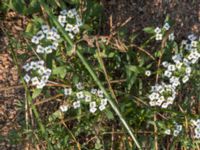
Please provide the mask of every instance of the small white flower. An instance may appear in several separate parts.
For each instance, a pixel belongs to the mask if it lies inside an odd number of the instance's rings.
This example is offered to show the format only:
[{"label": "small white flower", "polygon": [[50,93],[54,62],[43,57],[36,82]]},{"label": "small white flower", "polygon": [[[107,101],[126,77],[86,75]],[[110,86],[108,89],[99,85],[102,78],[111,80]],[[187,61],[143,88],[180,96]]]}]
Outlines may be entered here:
[{"label": "small white flower", "polygon": [[177,55],[173,55],[172,58],[175,63],[180,63],[178,62],[182,61],[182,56],[179,54],[175,54]]},{"label": "small white flower", "polygon": [[176,130],[181,131],[182,131],[182,125],[176,125]]},{"label": "small white flower", "polygon": [[97,93],[97,95],[101,98],[105,97],[104,96],[103,91],[102,90],[98,90]]},{"label": "small white flower", "polygon": [[32,69],[32,66],[28,63],[24,65],[23,68],[23,70],[24,68],[26,72],[27,72]]},{"label": "small white flower", "polygon": [[192,125],[196,126],[197,124],[197,122],[196,121],[192,119],[191,121]]},{"label": "small white flower", "polygon": [[75,15],[73,10],[69,10],[67,14],[67,15],[69,18],[73,18]]},{"label": "small white flower", "polygon": [[84,89],[83,84],[80,82],[76,84],[76,88],[79,90],[80,90]]},{"label": "small white flower", "polygon": [[79,92],[77,93],[76,94],[77,98],[80,99],[84,98],[84,93],[83,92]]},{"label": "small white flower", "polygon": [[200,119],[197,119],[196,122],[196,126],[200,126]]},{"label": "small white flower", "polygon": [[39,81],[37,77],[35,77],[31,79],[32,85],[36,85],[39,84]]},{"label": "small white flower", "polygon": [[154,99],[158,99],[159,98],[159,94],[155,92],[156,93],[152,93],[154,97]]},{"label": "small white flower", "polygon": [[48,46],[43,49],[45,49],[45,53],[48,54],[52,53],[52,49],[51,46]]},{"label": "small white flower", "polygon": [[49,29],[49,26],[47,25],[42,25],[41,29],[42,28],[43,33],[48,33]]},{"label": "small white flower", "polygon": [[90,112],[92,113],[96,112],[97,108],[96,107],[92,107],[91,109],[90,107]]},{"label": "small white flower", "polygon": [[189,51],[193,48],[192,47],[191,44],[186,44],[185,49]]},{"label": "small white flower", "polygon": [[184,64],[188,66],[189,64],[190,66],[190,63],[188,59],[186,58],[184,58],[183,61]]},{"label": "small white flower", "polygon": [[36,51],[38,53],[44,53],[45,52],[45,48],[40,45],[38,45]]},{"label": "small white flower", "polygon": [[47,33],[46,39],[49,40],[54,40],[54,32],[51,30],[50,29]]},{"label": "small white flower", "polygon": [[187,66],[189,67],[186,67],[186,71],[185,69],[186,74],[190,74],[192,70],[191,67]]},{"label": "small white flower", "polygon": [[170,71],[175,71],[176,69],[175,65],[170,64],[167,69]]},{"label": "small white flower", "polygon": [[92,102],[90,102],[89,106],[90,104],[90,108],[96,107],[96,102],[94,101]]},{"label": "small white flower", "polygon": [[169,23],[165,23],[163,27],[165,30],[169,30],[170,28],[170,27]]},{"label": "small white flower", "polygon": [[189,80],[189,77],[187,75],[182,78],[182,82],[185,83]]},{"label": "small white flower", "polygon": [[168,67],[169,63],[167,61],[163,61],[165,62],[162,62],[162,64],[166,69]]},{"label": "small white flower", "polygon": [[164,133],[168,135],[172,134],[171,133],[171,131],[172,130],[168,129],[167,130],[166,129]]},{"label": "small white flower", "polygon": [[169,104],[173,104],[174,100],[174,98],[172,97],[168,97],[167,100],[168,105]]},{"label": "small white flower", "polygon": [[86,95],[85,98],[85,102],[90,102],[92,98],[91,99],[91,95]]},{"label": "small white flower", "polygon": [[51,40],[55,40],[53,41],[58,42],[56,41],[60,39],[60,35],[56,33],[54,33],[54,38]]},{"label": "small white flower", "polygon": [[71,32],[73,28],[74,27],[70,24],[66,24],[65,31]]},{"label": "small white flower", "polygon": [[57,33],[57,28],[56,27],[52,27],[51,30],[54,34]]},{"label": "small white flower", "polygon": [[38,31],[36,35],[40,41],[41,40],[44,38],[45,38],[45,36],[43,32],[44,31],[40,31],[39,32]]},{"label": "small white flower", "polygon": [[45,83],[48,81],[49,76],[48,75],[44,75],[41,77],[41,81]]},{"label": "small white flower", "polygon": [[156,106],[156,101],[150,101],[149,105],[150,103],[150,106]]},{"label": "small white flower", "polygon": [[105,105],[100,105],[99,108],[100,111],[102,111],[106,108]]},{"label": "small white flower", "polygon": [[76,25],[79,27],[83,25],[83,23],[80,17],[78,16],[76,16]]},{"label": "small white flower", "polygon": [[67,15],[67,10],[65,9],[61,11],[60,10],[60,14],[64,16],[65,15]]},{"label": "small white flower", "polygon": [[66,112],[68,109],[68,105],[62,105],[59,107],[62,112]]},{"label": "small white flower", "polygon": [[91,93],[95,95],[97,93],[97,89],[92,88],[91,91]]},{"label": "small white flower", "polygon": [[174,41],[175,38],[174,33],[169,34],[169,37],[168,37],[170,41]]},{"label": "small white flower", "polygon": [[158,100],[157,99],[156,104],[157,106],[161,106],[161,105],[163,102],[164,101]]},{"label": "small white flower", "polygon": [[38,75],[43,75],[45,71],[45,68],[42,66],[40,66],[37,72],[40,74]]},{"label": "small white flower", "polygon": [[151,101],[155,99],[153,93],[148,96],[148,97]]},{"label": "small white flower", "polygon": [[52,70],[48,68],[46,69],[45,70],[44,74],[48,76],[50,76],[52,71],[50,71]]},{"label": "small white flower", "polygon": [[56,50],[57,50],[58,44],[59,46],[58,42],[53,42],[52,46],[51,44],[51,49]]},{"label": "small white flower", "polygon": [[182,62],[178,62],[177,64],[176,62],[176,67],[179,71],[180,70],[183,64]]},{"label": "small white flower", "polygon": [[200,133],[197,134],[197,132],[194,137],[194,138],[199,139],[200,139]]},{"label": "small white flower", "polygon": [[156,39],[157,41],[162,40],[162,34],[156,34]]},{"label": "small white flower", "polygon": [[62,24],[66,23],[66,16],[62,15],[59,15],[58,18],[58,22]]},{"label": "small white flower", "polygon": [[101,105],[107,105],[108,99],[106,98],[102,99],[101,100]]},{"label": "small white flower", "polygon": [[150,70],[146,70],[148,71],[145,71],[145,75],[149,77],[151,75],[151,71]]},{"label": "small white flower", "polygon": [[24,77],[24,80],[27,82],[25,83],[29,83],[29,82],[31,78],[27,73]]},{"label": "small white flower", "polygon": [[37,36],[33,36],[31,40],[31,42],[35,44],[39,44],[39,38]]},{"label": "small white flower", "polygon": [[75,8],[71,9],[71,11],[75,17],[77,14],[77,12]]},{"label": "small white flower", "polygon": [[72,29],[72,31],[75,33],[73,34],[78,34],[80,31],[78,25],[75,25]]},{"label": "small white flower", "polygon": [[37,62],[32,61],[30,64],[32,69],[34,70],[38,69],[39,65],[38,66]]},{"label": "small white flower", "polygon": [[196,48],[198,43],[197,41],[192,41],[191,44],[191,46]]},{"label": "small white flower", "polygon": [[36,86],[37,89],[41,89],[45,86],[45,82],[44,82],[41,80]]},{"label": "small white flower", "polygon": [[71,33],[68,34],[71,39],[74,39],[74,35]]},{"label": "small white flower", "polygon": [[178,130],[174,130],[173,134],[175,137],[178,136],[179,132]]},{"label": "small white flower", "polygon": [[154,31],[156,34],[160,33],[161,31],[162,30],[158,27],[156,27]]},{"label": "small white flower", "polygon": [[40,66],[44,66],[44,61],[43,60],[39,60],[38,62],[37,60],[37,65]]},{"label": "small white flower", "polygon": [[163,108],[167,108],[169,104],[170,103],[164,102],[166,103],[163,103],[161,107]]},{"label": "small white flower", "polygon": [[67,96],[72,94],[72,89],[70,88],[65,88],[64,91],[64,95]]},{"label": "small white flower", "polygon": [[193,34],[190,34],[188,37],[189,40],[192,41],[196,40],[197,38],[198,37]]},{"label": "small white flower", "polygon": [[73,102],[73,108],[76,109],[80,107],[80,101],[77,101]]},{"label": "small white flower", "polygon": [[169,79],[172,75],[172,72],[167,70],[164,72],[164,76],[168,77]]}]

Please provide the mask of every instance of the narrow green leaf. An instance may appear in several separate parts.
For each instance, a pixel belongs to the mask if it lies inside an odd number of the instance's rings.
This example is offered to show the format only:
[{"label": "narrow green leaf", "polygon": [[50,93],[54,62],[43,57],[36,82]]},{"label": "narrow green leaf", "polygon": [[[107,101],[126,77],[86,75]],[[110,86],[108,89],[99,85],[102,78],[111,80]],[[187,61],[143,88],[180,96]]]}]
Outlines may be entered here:
[{"label": "narrow green leaf", "polygon": [[152,27],[147,27],[142,30],[147,33],[152,34],[154,33],[154,28]]},{"label": "narrow green leaf", "polygon": [[42,91],[42,89],[34,89],[32,95],[33,100],[34,99],[38,96],[39,96]]}]

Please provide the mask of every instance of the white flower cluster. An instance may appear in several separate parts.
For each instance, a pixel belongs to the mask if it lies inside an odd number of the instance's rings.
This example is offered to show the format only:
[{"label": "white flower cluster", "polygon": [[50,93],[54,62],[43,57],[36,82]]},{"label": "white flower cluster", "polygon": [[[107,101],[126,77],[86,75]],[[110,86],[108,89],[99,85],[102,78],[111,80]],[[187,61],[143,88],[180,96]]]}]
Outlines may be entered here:
[{"label": "white flower cluster", "polygon": [[[175,127],[173,131],[173,136],[177,137],[180,133],[182,130],[182,125],[178,124],[175,122],[174,123]],[[172,130],[170,129],[166,129],[164,132],[165,134],[170,135],[172,132]]]},{"label": "white flower cluster", "polygon": [[[79,108],[81,107],[81,103],[88,104],[89,104],[89,110],[91,113],[95,113],[98,109],[101,111],[103,111],[108,103],[107,101],[108,101],[104,96],[103,92],[101,90],[92,88],[92,89],[88,91],[89,90],[84,90],[82,83],[78,82],[80,83],[76,84],[76,89],[77,87],[78,91],[73,92],[72,88],[65,88],[64,91],[64,95],[67,96],[71,96],[76,100],[72,103],[72,107],[75,109]],[[70,107],[70,105],[68,104],[64,104],[60,106],[60,109],[62,112],[66,112]]]},{"label": "white flower cluster", "polygon": [[198,120],[191,120],[193,126],[194,125],[195,126],[194,131],[195,135],[193,136],[197,139],[200,139],[200,119],[196,119]]},{"label": "white flower cluster", "polygon": [[180,125],[176,123],[175,124],[175,128],[173,132],[173,134],[175,137],[179,135],[182,130],[182,125]]},{"label": "white flower cluster", "polygon": [[[53,50],[57,50],[59,44],[60,36],[56,28],[54,27],[51,28],[47,25],[42,25],[41,30],[36,33],[37,34],[33,36],[31,40],[32,43],[36,44],[36,52],[40,54],[49,54],[53,52]],[[33,86],[34,85],[38,88],[43,88],[48,80],[50,75],[51,75],[51,70],[45,67],[44,62],[44,61],[40,60],[42,61],[33,61],[23,66],[26,72],[30,72],[24,76],[24,80],[28,83],[31,81]],[[79,33],[79,27],[83,24],[81,19],[76,10],[77,9],[72,9],[68,11],[65,10],[61,11],[59,17],[58,15],[58,20],[65,29],[65,30],[69,32],[69,37],[73,38],[75,34]],[[78,101],[76,106],[76,103],[74,107],[78,106]],[[76,87],[80,90],[79,84],[78,87]]]},{"label": "white flower cluster", "polygon": [[42,25],[41,30],[37,32],[37,34],[36,35],[32,37],[32,43],[36,44],[37,45],[36,52],[38,53],[45,54],[49,54],[53,52],[53,50],[57,50],[57,48],[59,44],[60,35],[58,33],[57,29],[54,27],[51,28],[47,25]]},{"label": "white flower cluster", "polygon": [[[156,37],[155,37],[157,41],[158,41],[162,40],[163,36],[163,31],[168,31],[170,28],[170,26],[168,22],[166,22],[162,28],[162,29],[158,27],[156,27],[154,31],[156,35]],[[175,37],[174,34],[175,33],[170,33],[168,37],[169,40],[173,41]]]},{"label": "white flower cluster", "polygon": [[149,95],[150,103],[151,106],[161,106],[162,108],[166,108],[169,106],[167,105],[173,104],[173,102],[176,96],[176,92],[174,88],[171,84],[166,84],[163,82],[160,84],[158,84],[154,86],[152,86],[151,91],[152,93]]},{"label": "white flower cluster", "polygon": [[67,31],[70,38],[73,39],[74,39],[74,36],[80,32],[80,26],[84,25],[83,24],[82,20],[78,14],[76,10],[77,9],[69,9],[71,10],[66,11],[68,10],[63,10],[61,11],[59,16],[58,17],[58,21],[61,25],[62,26],[66,29],[64,30]]},{"label": "white flower cluster", "polygon": [[[185,84],[189,79],[191,75],[192,70],[192,66],[190,65],[197,63],[200,57],[200,54],[197,49],[197,41],[191,41],[190,39],[190,46],[191,48],[188,54],[184,57],[182,53],[181,55],[180,53],[173,56],[172,57],[173,63],[168,62],[166,61],[162,62],[162,66],[166,69],[165,70],[163,75],[165,79],[165,83],[158,84],[154,86],[152,86],[151,94],[149,95],[150,103],[151,106],[161,106],[162,108],[166,108],[169,106],[168,105],[172,104],[176,96],[176,92],[179,85],[181,84]],[[186,44],[183,44],[183,47],[184,45],[186,50]]]},{"label": "white flower cluster", "polygon": [[31,61],[31,62],[24,65],[23,68],[27,73],[26,74],[24,77],[24,81],[25,80],[27,84],[31,81],[32,85],[36,86],[36,88],[41,89],[45,86],[47,81],[48,81],[49,77],[51,74],[51,70],[45,67],[44,65],[44,61],[42,60],[38,61]]}]

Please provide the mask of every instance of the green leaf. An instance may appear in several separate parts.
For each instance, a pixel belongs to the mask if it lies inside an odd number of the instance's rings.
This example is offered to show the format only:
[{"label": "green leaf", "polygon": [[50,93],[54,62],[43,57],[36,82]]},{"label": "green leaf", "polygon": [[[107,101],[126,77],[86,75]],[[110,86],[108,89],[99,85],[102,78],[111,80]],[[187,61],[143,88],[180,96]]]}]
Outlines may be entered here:
[{"label": "green leaf", "polygon": [[127,69],[136,73],[139,73],[139,70],[137,66],[129,65],[125,67],[127,68]]},{"label": "green leaf", "polygon": [[32,23],[28,23],[27,27],[26,28],[25,32],[32,33],[33,33],[34,29],[33,24]]},{"label": "green leaf", "polygon": [[57,67],[53,69],[52,74],[54,75],[58,75],[63,79],[65,76],[67,72],[66,67],[67,66],[59,66],[61,67]]},{"label": "green leaf", "polygon": [[102,148],[102,145],[99,139],[98,138],[95,144],[95,149],[97,149],[97,150]]},{"label": "green leaf", "polygon": [[36,13],[40,11],[40,6],[37,0],[31,0],[31,1],[28,8],[27,14],[31,14],[29,15]]},{"label": "green leaf", "polygon": [[21,14],[24,14],[26,11],[26,2],[25,4],[24,0],[11,0],[10,3],[10,5],[9,5],[11,9],[15,10],[16,11]]},{"label": "green leaf", "polygon": [[40,94],[42,91],[42,89],[34,89],[32,95],[32,97],[33,99],[40,95]]},{"label": "green leaf", "polygon": [[108,119],[113,120],[114,119],[114,115],[113,114],[110,110],[106,110],[105,112]]},{"label": "green leaf", "polygon": [[142,30],[145,32],[151,34],[156,33],[154,31],[154,27],[147,27]]},{"label": "green leaf", "polygon": [[57,119],[61,119],[63,117],[61,112],[62,111],[58,110],[56,111],[51,115],[50,115],[48,119],[49,121],[50,122],[55,121]]}]

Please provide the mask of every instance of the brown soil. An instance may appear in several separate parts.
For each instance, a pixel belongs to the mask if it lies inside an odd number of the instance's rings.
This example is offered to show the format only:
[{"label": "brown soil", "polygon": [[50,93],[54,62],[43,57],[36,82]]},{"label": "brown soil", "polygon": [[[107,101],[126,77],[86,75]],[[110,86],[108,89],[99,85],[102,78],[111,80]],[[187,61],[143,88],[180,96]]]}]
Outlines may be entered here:
[{"label": "brown soil", "polygon": [[130,32],[141,31],[144,27],[151,26],[162,26],[165,19],[167,15],[169,15],[171,20],[176,22],[175,23],[175,31],[176,35],[180,38],[184,37],[191,33],[199,34],[200,32],[200,1],[198,0],[189,1],[185,0],[101,0],[102,4],[104,5],[105,9],[106,16],[112,16],[113,20],[113,26],[117,24],[125,22],[129,17],[133,18],[125,25],[127,26]]}]

